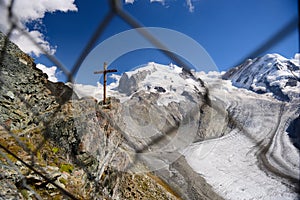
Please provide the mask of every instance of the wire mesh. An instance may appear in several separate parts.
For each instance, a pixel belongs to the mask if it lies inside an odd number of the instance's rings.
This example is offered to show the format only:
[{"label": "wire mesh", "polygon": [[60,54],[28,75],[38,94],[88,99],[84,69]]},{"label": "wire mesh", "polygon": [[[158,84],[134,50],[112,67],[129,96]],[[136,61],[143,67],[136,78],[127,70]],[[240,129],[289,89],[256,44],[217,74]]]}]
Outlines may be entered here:
[{"label": "wire mesh", "polygon": [[[10,27],[6,35],[7,36],[1,49],[0,56],[0,64],[2,64],[6,56],[5,51],[7,47],[9,39],[13,31],[17,30],[22,33],[25,37],[31,40],[44,54],[55,65],[68,77],[68,82],[73,82],[74,77],[84,60],[95,45],[98,39],[106,29],[109,24],[112,23],[112,19],[117,16],[133,28],[139,28],[144,27],[138,20],[133,17],[123,9],[121,0],[108,0],[108,4],[110,5],[110,9],[98,26],[90,39],[86,44],[80,55],[77,59],[74,65],[70,70],[61,63],[55,56],[50,54],[29,35],[27,31],[22,28],[18,23],[16,16],[13,11],[15,1],[11,0],[7,8],[10,22]],[[58,105],[53,113],[46,119],[41,119],[46,127],[43,131],[45,136],[43,140],[38,143],[35,148],[31,149],[18,135],[11,131],[5,121],[0,122],[2,128],[1,135],[6,134],[11,137],[26,154],[31,156],[31,162],[29,163],[25,161],[22,157],[14,153],[6,146],[0,144],[0,153],[11,166],[16,167],[11,160],[16,160],[25,166],[35,174],[41,177],[45,183],[49,183],[56,187],[62,194],[71,199],[78,199],[75,195],[68,191],[51,178],[51,177],[42,167],[37,165],[35,161],[42,149],[50,139],[48,131],[49,124],[52,118],[59,114],[62,107],[71,97],[65,99]],[[297,28],[298,18],[293,19],[270,39],[248,55],[247,58],[255,57],[266,51],[271,47],[285,38],[290,33]],[[193,78],[193,74],[191,73],[189,68],[182,59],[170,51],[160,51],[171,59],[174,63],[183,68],[185,72],[189,73]],[[164,44],[144,29],[138,29],[140,34],[150,42],[158,49],[167,49]],[[33,105],[27,101],[24,95],[19,93],[14,88],[10,88],[11,91],[14,91],[14,95],[18,97],[22,103],[24,103],[31,115],[39,115],[39,112],[34,112]],[[29,183],[24,179],[24,175],[20,172],[21,176],[21,180],[22,187],[29,189],[34,195],[36,199],[42,199],[40,195],[36,193]],[[103,112],[102,114],[114,128],[122,133],[122,130]],[[209,92],[208,88],[206,88],[205,101],[206,104],[210,105]],[[242,129],[242,125],[229,114],[230,120]],[[144,147],[141,149],[136,149],[136,152],[142,152],[148,147]],[[196,79],[202,84],[200,85],[205,86],[204,82],[200,79]],[[6,84],[4,80],[0,77],[1,84]],[[158,138],[150,144],[157,142]],[[239,64],[246,58],[242,58]],[[5,166],[1,162],[0,167]],[[216,108],[216,110],[220,110],[220,108]]]}]

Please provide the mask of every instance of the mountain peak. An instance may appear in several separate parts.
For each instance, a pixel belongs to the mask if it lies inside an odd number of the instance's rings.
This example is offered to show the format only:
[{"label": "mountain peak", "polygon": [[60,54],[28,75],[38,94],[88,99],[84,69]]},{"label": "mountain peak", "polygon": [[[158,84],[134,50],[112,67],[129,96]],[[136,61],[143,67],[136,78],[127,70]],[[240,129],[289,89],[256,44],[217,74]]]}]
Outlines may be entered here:
[{"label": "mountain peak", "polygon": [[271,54],[267,54],[261,57],[265,59],[270,59],[270,58],[274,59],[283,60],[288,60],[286,58],[281,55],[277,53],[273,53]]},{"label": "mountain peak", "polygon": [[285,101],[289,101],[296,98],[296,99],[300,98],[299,94],[300,88],[300,67],[298,59],[300,54],[296,54],[294,59],[288,59],[278,54],[266,54],[266,55],[252,60],[250,59],[241,65],[230,70],[223,75],[223,79],[231,79],[234,86],[248,89],[261,94],[265,93],[270,94],[275,98],[279,100]]},{"label": "mountain peak", "polygon": [[158,64],[153,62],[151,62],[146,65],[129,72],[123,74],[119,81],[119,86],[116,88],[119,92],[130,96],[135,93],[143,90],[147,93],[158,93],[160,98],[159,97],[158,103],[161,105],[167,105],[171,102],[177,102],[184,101],[186,97],[184,94],[189,93],[194,93],[196,87],[199,92],[204,92],[204,90],[197,81],[187,75],[185,75],[181,68],[173,64],[167,65]]}]

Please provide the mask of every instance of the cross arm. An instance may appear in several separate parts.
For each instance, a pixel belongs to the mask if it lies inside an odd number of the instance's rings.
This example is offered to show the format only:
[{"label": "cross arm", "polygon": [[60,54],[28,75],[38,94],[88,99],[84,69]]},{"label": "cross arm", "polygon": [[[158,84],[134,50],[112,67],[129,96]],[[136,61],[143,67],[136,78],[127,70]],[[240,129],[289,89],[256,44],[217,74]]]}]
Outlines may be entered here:
[{"label": "cross arm", "polygon": [[101,74],[105,72],[106,71],[98,71],[94,72],[94,74]]},{"label": "cross arm", "polygon": [[98,74],[107,73],[117,72],[117,70],[116,69],[112,69],[110,70],[106,70],[98,71],[94,72],[94,74]]},{"label": "cross arm", "polygon": [[118,72],[117,71],[116,69],[112,69],[110,70],[106,70],[106,73]]}]

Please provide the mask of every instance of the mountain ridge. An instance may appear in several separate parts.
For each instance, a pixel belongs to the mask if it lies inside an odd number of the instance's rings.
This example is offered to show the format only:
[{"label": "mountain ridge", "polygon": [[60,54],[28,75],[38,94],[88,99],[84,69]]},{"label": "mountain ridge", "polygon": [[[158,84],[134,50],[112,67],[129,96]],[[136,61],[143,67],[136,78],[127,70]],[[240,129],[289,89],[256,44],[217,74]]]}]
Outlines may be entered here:
[{"label": "mountain ridge", "polygon": [[232,81],[234,86],[248,89],[257,93],[263,94],[270,93],[278,100],[287,101],[300,98],[299,94],[300,88],[300,73],[299,56],[300,54],[296,54],[294,59],[287,59],[278,54],[267,54],[267,55],[253,59],[249,59],[244,63],[236,67],[231,69],[222,76],[223,79],[227,79]]}]

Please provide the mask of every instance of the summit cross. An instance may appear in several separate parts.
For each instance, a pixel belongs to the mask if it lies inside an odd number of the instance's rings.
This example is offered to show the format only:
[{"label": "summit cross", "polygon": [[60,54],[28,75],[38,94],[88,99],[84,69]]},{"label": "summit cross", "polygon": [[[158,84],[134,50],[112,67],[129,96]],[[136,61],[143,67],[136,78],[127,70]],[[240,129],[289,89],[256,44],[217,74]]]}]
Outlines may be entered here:
[{"label": "summit cross", "polygon": [[113,69],[107,70],[107,64],[108,63],[104,62],[103,69],[102,71],[97,71],[93,73],[96,74],[103,74],[104,78],[103,89],[103,105],[107,104],[106,103],[106,92],[107,76],[106,78],[107,73],[111,73],[116,72],[118,71],[115,69]]}]

